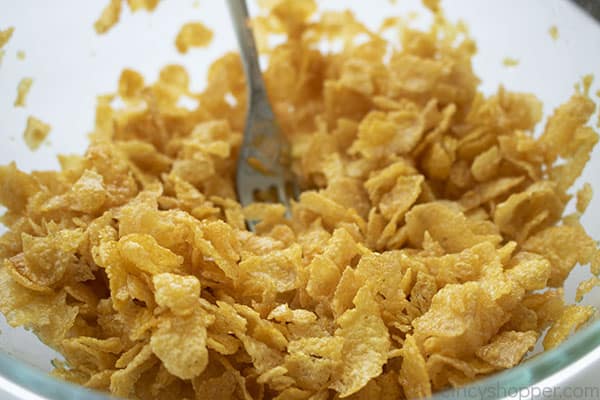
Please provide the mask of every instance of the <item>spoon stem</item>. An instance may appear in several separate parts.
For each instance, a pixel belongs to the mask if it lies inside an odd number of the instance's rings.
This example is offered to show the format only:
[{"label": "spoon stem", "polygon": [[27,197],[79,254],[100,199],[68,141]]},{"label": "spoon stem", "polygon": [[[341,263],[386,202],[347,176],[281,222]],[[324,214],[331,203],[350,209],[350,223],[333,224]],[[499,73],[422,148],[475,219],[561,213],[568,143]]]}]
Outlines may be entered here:
[{"label": "spoon stem", "polygon": [[250,20],[247,7],[245,0],[227,0],[230,14],[233,20],[234,27],[241,55],[242,62],[246,71],[247,84],[250,96],[251,104],[253,100],[259,100],[256,96],[266,96],[266,91],[260,68],[257,49],[253,33],[250,24]]}]

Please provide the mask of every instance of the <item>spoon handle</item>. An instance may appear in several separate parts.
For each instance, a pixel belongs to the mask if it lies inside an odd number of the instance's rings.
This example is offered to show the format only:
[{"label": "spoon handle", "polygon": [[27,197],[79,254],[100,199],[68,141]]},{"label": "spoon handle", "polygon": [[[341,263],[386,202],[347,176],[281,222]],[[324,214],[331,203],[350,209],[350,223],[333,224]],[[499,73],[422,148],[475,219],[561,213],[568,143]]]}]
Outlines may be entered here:
[{"label": "spoon handle", "polygon": [[245,0],[227,0],[229,11],[232,18],[238,42],[242,60],[246,73],[248,89],[251,95],[250,100],[260,100],[255,97],[262,95],[266,96],[266,91],[264,82],[261,73],[256,45],[250,23],[247,6]]}]

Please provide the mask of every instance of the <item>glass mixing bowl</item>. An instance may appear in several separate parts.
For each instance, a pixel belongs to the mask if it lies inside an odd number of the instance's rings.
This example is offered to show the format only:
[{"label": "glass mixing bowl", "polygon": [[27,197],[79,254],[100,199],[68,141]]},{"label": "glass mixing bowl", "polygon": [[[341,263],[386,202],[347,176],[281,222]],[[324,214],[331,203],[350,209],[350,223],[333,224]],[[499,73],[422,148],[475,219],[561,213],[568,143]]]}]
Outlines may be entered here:
[{"label": "glass mixing bowl", "polygon": [[[0,28],[16,26],[15,34],[7,46],[0,72],[0,165],[15,160],[23,170],[57,168],[56,153],[83,153],[87,141],[85,133],[92,129],[95,95],[115,91],[119,73],[126,66],[142,72],[151,81],[157,77],[160,67],[169,63],[178,63],[187,67],[192,77],[192,89],[201,90],[209,63],[225,51],[236,50],[236,45],[224,2],[203,0],[199,2],[179,0],[163,1],[152,15],[142,12],[131,15],[125,6],[120,23],[106,35],[96,36],[92,24],[108,1],[104,0],[18,0],[0,0]],[[493,1],[447,0],[442,3],[450,20],[465,19],[480,49],[474,60],[474,67],[482,82],[481,90],[487,94],[494,93],[500,84],[511,90],[536,93],[544,102],[545,116],[573,93],[573,86],[583,75],[600,70],[600,25],[574,3],[567,0],[497,0]],[[519,366],[463,388],[437,394],[436,398],[464,399],[483,398],[558,398],[570,393],[570,398],[598,398],[597,370],[600,366],[600,322],[596,319],[555,350],[534,356]],[[9,328],[1,317],[0,328],[0,399],[108,399],[106,395],[81,388],[49,377],[50,361],[58,355],[40,343],[34,335],[22,329]],[[384,17],[418,8],[418,1],[357,0],[321,0],[321,8],[350,8],[372,28]],[[195,50],[184,56],[176,52],[173,42],[179,27],[190,20],[201,20],[215,31],[215,38],[209,48]],[[52,124],[49,142],[34,153],[29,151],[21,138],[26,118],[30,113]],[[600,146],[597,146],[585,171],[576,186],[588,181],[600,193]],[[581,221],[593,238],[600,239],[600,204],[596,197]],[[25,108],[12,108],[17,82],[28,75],[35,80]],[[567,300],[573,300],[576,285],[585,270],[581,267],[574,270],[566,284]],[[600,307],[600,287],[585,297],[584,303]],[[518,67],[508,68],[501,62],[506,56],[519,60]],[[552,41],[548,28],[557,25],[559,38]],[[424,25],[429,21],[425,13],[414,23]],[[15,56],[19,50],[26,51],[24,60]],[[589,0],[588,5],[598,8],[599,0]],[[591,90],[594,94],[600,86],[596,82]]]}]

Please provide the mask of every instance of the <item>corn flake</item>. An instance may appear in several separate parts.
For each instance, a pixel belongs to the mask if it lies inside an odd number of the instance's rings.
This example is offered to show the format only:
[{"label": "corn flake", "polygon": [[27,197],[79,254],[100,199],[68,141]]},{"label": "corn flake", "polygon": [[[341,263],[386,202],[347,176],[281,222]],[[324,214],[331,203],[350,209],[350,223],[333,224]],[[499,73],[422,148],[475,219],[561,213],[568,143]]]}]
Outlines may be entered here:
[{"label": "corn flake", "polygon": [[518,364],[527,352],[533,348],[539,335],[534,331],[521,332],[507,331],[499,334],[492,339],[490,343],[478,349],[476,353],[478,357],[494,366],[498,368],[510,368]]},{"label": "corn flake", "polygon": [[15,29],[14,27],[10,27],[4,30],[0,30],[0,49],[6,45],[12,36],[13,33]]},{"label": "corn flake", "polygon": [[338,391],[341,397],[346,397],[356,392],[366,385],[370,379],[380,374],[387,359],[387,354],[390,345],[389,334],[380,316],[380,310],[369,287],[362,287],[354,299],[355,308],[347,311],[339,317],[337,321],[339,325],[336,335],[344,340],[342,351],[342,371],[330,387]]},{"label": "corn flake", "polygon": [[156,302],[159,306],[169,308],[175,315],[182,316],[191,314],[198,302],[200,295],[200,282],[193,276],[183,276],[170,273],[161,273],[152,277]]},{"label": "corn flake", "polygon": [[182,27],[176,37],[175,44],[179,52],[185,54],[192,47],[205,47],[209,45],[213,37],[213,32],[200,22],[191,22],[182,26]]},{"label": "corn flake", "polygon": [[103,34],[109,31],[119,21],[120,17],[122,4],[122,0],[109,0],[109,2],[102,12],[100,16],[94,24],[94,28],[98,34]]},{"label": "corn flake", "polygon": [[15,99],[14,106],[17,107],[24,107],[26,104],[26,98],[29,91],[33,83],[33,78],[23,78],[19,83],[17,89],[17,98]]},{"label": "corn flake", "polygon": [[551,349],[557,346],[569,337],[568,336],[574,331],[577,330],[586,322],[591,318],[595,311],[593,307],[589,306],[584,306],[572,305],[565,308],[563,312],[555,323],[551,326],[543,340],[544,349]]},{"label": "corn flake", "polygon": [[32,151],[37,150],[44,141],[48,135],[51,129],[51,126],[32,116],[30,116],[27,121],[27,125],[23,135],[26,144]]},{"label": "corn flake", "polygon": [[187,316],[165,316],[161,317],[157,328],[152,334],[150,341],[152,352],[160,359],[167,370],[172,374],[182,379],[191,379],[201,374],[208,364],[208,350],[206,346],[207,332],[207,326],[211,321],[204,316],[195,313]]}]

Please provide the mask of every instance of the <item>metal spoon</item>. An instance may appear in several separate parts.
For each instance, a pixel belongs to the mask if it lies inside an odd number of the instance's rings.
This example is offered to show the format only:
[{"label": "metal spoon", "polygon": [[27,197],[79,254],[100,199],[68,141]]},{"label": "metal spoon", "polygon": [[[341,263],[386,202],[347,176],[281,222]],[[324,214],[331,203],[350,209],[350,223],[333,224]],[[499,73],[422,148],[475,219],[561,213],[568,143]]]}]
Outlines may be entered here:
[{"label": "metal spoon", "polygon": [[[248,91],[248,107],[243,142],[239,155],[236,176],[236,188],[240,203],[244,206],[257,201],[256,197],[257,193],[273,192],[278,201],[286,206],[289,215],[291,191],[297,191],[295,183],[287,166],[289,158],[289,147],[278,126],[268,98],[261,72],[254,37],[250,26],[247,8],[245,0],[227,0],[229,11],[233,21],[241,56],[245,71]],[[250,230],[254,230],[256,221],[246,221]]]}]

